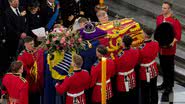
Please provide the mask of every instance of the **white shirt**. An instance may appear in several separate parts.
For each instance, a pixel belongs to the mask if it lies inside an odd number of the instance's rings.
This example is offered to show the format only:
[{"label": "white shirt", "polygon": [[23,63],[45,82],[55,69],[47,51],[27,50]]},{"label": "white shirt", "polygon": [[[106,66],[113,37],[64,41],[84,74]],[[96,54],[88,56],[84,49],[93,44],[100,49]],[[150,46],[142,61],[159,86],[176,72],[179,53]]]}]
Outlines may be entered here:
[{"label": "white shirt", "polygon": [[79,0],[75,0],[77,4],[79,1]]},{"label": "white shirt", "polygon": [[15,7],[10,6],[14,13],[18,16],[17,11],[16,13],[16,9],[18,9],[18,12],[20,16],[20,12],[18,8],[13,8]]},{"label": "white shirt", "polygon": [[47,0],[48,3],[51,7],[53,3],[52,3]]}]

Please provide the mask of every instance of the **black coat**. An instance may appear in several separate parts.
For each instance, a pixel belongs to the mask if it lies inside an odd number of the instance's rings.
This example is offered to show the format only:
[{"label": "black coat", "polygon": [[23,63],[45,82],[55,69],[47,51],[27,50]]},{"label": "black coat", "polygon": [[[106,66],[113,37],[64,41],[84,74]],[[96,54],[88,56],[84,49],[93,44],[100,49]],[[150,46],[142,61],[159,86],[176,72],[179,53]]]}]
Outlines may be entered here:
[{"label": "black coat", "polygon": [[81,6],[80,5],[82,12],[83,10],[85,12],[85,16],[86,18],[90,18],[91,21],[93,21],[97,22],[99,20],[97,18],[95,9],[96,5],[100,4],[99,3],[99,0],[80,0]]},{"label": "black coat", "polygon": [[[5,19],[6,23],[5,21],[7,35],[7,39],[20,39],[20,37],[21,33],[25,32],[26,34],[27,32],[26,17],[24,16],[17,16],[10,7],[6,9],[5,14],[6,19],[5,17]],[[19,11],[22,12],[22,10],[23,9],[19,8]]]},{"label": "black coat", "polygon": [[[5,39],[6,37],[7,46],[7,50],[9,57],[13,57],[15,58],[23,48],[23,41],[20,36],[21,36],[22,32],[27,33],[26,17],[24,16],[17,16],[10,7],[6,9],[5,14],[5,21],[6,31],[6,35]],[[19,8],[20,13],[21,13],[23,9]]]},{"label": "black coat", "polygon": [[[57,4],[54,9],[54,10],[51,8],[47,2],[44,2],[41,6],[40,15],[41,13],[40,17],[41,15],[41,26],[46,27],[46,26],[55,12],[57,8]],[[56,23],[60,22],[59,21],[59,15],[57,19],[55,22]],[[46,29],[47,31],[47,28]]]},{"label": "black coat", "polygon": [[4,25],[3,20],[3,12],[0,8],[0,34],[3,29],[3,23]]},{"label": "black coat", "polygon": [[[63,21],[63,25],[66,27],[68,27],[72,25],[73,25],[74,22],[76,18],[78,18],[80,11],[79,2],[77,2],[74,0],[60,0],[60,5],[61,9],[60,7],[61,13],[61,17]],[[73,15],[74,17],[75,18],[71,21],[68,21],[68,17],[70,16]]]},{"label": "black coat", "polygon": [[41,27],[41,18],[39,13],[33,14],[29,11],[28,10],[27,14],[26,18],[27,17],[28,31],[28,35],[30,35],[30,36],[35,38],[35,36],[32,32],[31,30],[36,29],[40,27]]}]

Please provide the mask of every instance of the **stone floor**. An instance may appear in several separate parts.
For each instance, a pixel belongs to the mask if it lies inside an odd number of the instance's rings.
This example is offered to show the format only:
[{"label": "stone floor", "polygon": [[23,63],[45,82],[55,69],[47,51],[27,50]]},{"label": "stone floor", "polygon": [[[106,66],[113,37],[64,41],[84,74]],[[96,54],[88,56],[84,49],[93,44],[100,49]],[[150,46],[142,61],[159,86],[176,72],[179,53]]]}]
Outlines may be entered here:
[{"label": "stone floor", "polygon": [[[162,92],[159,92],[159,103],[157,104],[185,104],[185,87],[181,86],[178,82],[175,82],[175,84],[174,88],[173,93],[170,94],[168,98],[168,96],[164,96],[164,94],[162,97]],[[158,78],[158,84],[159,86],[162,82],[162,78],[160,75]]]}]

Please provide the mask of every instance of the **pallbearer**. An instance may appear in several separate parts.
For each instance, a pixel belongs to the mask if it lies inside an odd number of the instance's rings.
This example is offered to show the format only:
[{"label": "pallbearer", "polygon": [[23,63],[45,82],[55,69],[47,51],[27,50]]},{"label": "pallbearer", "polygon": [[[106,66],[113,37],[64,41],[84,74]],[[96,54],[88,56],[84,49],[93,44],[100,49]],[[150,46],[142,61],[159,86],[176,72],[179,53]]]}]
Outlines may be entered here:
[{"label": "pallbearer", "polygon": [[[101,62],[102,64],[101,60],[103,56],[104,58],[107,53],[107,51],[106,47],[105,47],[101,45],[99,45],[96,49],[96,55],[98,58],[98,59],[94,64],[91,69],[91,82],[90,87],[94,88],[93,89],[92,96],[92,103],[95,104],[101,104],[101,84],[102,86],[101,80],[102,70],[101,72],[102,67],[101,64],[102,66]],[[112,90],[111,79],[114,75],[115,71],[115,66],[113,60],[107,58],[106,63],[106,91],[107,97],[106,95],[107,99],[106,97],[107,101],[107,104],[108,104],[112,103],[111,99],[113,96]]]},{"label": "pallbearer", "polygon": [[74,68],[74,74],[70,76],[66,77],[62,83],[63,84],[57,83],[56,83],[55,87],[57,92],[60,94],[64,94],[62,93],[67,92],[66,103],[67,104],[86,104],[86,97],[84,91],[85,90],[89,88],[90,81],[90,77],[88,72],[85,70],[81,69],[82,63],[83,65],[83,61],[81,57],[82,56],[80,56],[76,54],[75,54],[72,59],[73,59],[72,61],[72,65]]},{"label": "pallbearer", "polygon": [[158,54],[159,47],[158,42],[154,41],[150,39],[152,35],[152,30],[147,30],[145,34],[145,40],[143,44],[139,47],[140,51],[139,50],[140,56],[140,67],[139,71],[141,83],[141,98],[142,103],[140,104],[158,104],[158,99],[157,82],[158,70],[156,61],[155,60]]},{"label": "pallbearer", "polygon": [[134,69],[135,66],[137,65],[139,57],[139,53],[138,49],[135,49],[129,46],[131,45],[133,40],[132,39],[129,35],[125,35],[122,40],[123,44],[123,49],[118,55],[115,60],[116,68],[116,74],[117,72],[116,80],[117,98],[116,96],[118,102],[116,103],[129,104],[137,104],[136,89],[136,77]]}]

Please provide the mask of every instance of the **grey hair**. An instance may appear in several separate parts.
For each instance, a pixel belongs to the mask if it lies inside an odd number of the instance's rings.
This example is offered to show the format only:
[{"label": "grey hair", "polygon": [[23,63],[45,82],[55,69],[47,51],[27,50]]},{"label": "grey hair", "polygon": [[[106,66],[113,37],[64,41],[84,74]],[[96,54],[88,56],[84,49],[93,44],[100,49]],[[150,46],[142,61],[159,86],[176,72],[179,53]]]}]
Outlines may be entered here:
[{"label": "grey hair", "polygon": [[10,3],[14,0],[8,0],[9,4]]}]

